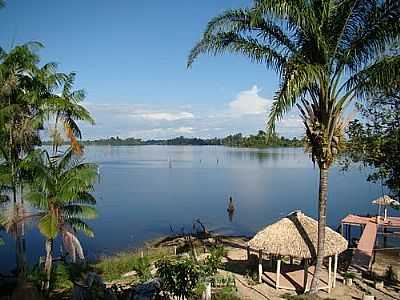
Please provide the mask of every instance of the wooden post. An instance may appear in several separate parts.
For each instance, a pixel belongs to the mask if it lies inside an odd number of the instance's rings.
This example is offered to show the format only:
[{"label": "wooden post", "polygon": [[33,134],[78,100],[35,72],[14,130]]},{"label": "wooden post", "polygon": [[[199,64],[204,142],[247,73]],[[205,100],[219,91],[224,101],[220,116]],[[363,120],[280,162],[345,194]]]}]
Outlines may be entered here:
[{"label": "wooden post", "polygon": [[247,245],[247,259],[248,263],[250,260],[250,247],[251,246]]},{"label": "wooden post", "polygon": [[276,278],[276,289],[279,289],[280,283],[280,274],[281,264],[281,260],[279,257],[277,263]]},{"label": "wooden post", "polygon": [[259,250],[259,262],[258,269],[259,273],[258,276],[259,274],[258,279],[259,283],[262,283],[262,275],[263,271],[262,262],[262,250]]},{"label": "wooden post", "polygon": [[329,256],[328,261],[328,293],[332,292],[331,291],[332,277],[331,271],[332,269],[332,258],[333,257]]},{"label": "wooden post", "polygon": [[307,292],[307,288],[308,276],[308,259],[305,258],[304,261],[304,279],[303,283],[304,293]]},{"label": "wooden post", "polygon": [[335,254],[334,267],[334,271],[333,278],[332,287],[335,288],[336,286],[337,269],[338,263],[338,254]]},{"label": "wooden post", "polygon": [[351,227],[352,226],[348,225],[348,240],[351,245]]},{"label": "wooden post", "polygon": [[177,247],[175,244],[173,248],[174,256],[178,255],[177,254]]}]

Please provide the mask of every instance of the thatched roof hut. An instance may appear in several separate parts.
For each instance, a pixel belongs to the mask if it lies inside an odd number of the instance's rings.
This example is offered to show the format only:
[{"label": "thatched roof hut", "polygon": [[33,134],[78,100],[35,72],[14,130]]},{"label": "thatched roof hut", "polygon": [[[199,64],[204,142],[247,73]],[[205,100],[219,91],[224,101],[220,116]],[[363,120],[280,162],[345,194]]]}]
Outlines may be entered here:
[{"label": "thatched roof hut", "polygon": [[[250,248],[264,252],[262,253],[283,256],[288,256],[298,258],[312,258],[316,257],[318,226],[318,222],[299,211],[290,214],[286,217],[273,224],[266,227],[257,233],[249,242]],[[348,242],[341,235],[330,228],[326,226],[325,247],[325,257],[333,256],[346,250],[348,246]]]}]

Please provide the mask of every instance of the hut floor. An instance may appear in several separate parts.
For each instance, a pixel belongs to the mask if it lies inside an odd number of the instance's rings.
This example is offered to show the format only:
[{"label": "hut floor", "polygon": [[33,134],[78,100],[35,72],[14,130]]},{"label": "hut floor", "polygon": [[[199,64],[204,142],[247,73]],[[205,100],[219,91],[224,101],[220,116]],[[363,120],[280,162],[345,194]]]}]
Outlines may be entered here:
[{"label": "hut floor", "polygon": [[[301,291],[303,290],[304,274],[304,270],[302,266],[296,265],[290,265],[282,264],[280,277],[279,288],[282,289]],[[268,269],[263,271],[263,281],[270,286],[275,287],[276,285],[276,270]],[[327,289],[328,281],[328,270],[323,266],[323,271],[321,275],[320,282],[320,289]],[[307,290],[309,290],[314,273],[315,269],[315,266],[310,266],[308,269]]]}]

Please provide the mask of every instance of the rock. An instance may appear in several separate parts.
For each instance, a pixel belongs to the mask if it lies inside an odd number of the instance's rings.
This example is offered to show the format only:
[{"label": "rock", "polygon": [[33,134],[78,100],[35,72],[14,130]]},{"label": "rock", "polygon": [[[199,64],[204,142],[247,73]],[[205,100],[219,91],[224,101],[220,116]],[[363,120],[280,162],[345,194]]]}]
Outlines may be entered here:
[{"label": "rock", "polygon": [[378,289],[383,289],[384,287],[384,282],[382,281],[379,281],[375,282],[375,288]]},{"label": "rock", "polygon": [[72,291],[72,300],[93,300],[97,299],[114,300],[118,300],[111,290],[107,289],[101,277],[95,273],[91,272],[86,275],[84,282],[76,283]]},{"label": "rock", "polygon": [[148,281],[135,287],[134,290],[132,300],[152,300],[156,298],[156,297],[159,293],[161,289],[161,285],[159,277]]}]

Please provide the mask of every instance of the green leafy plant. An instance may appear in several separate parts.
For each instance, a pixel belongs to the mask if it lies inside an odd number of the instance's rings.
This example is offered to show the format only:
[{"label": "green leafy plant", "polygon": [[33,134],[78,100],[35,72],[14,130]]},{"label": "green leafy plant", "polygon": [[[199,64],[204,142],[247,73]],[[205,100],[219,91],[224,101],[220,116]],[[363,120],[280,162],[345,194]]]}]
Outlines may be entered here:
[{"label": "green leafy plant", "polygon": [[158,275],[161,279],[162,285],[162,289],[177,297],[183,297],[187,298],[193,295],[195,289],[203,278],[203,272],[200,265],[195,262],[192,259],[188,258],[187,259],[173,260],[163,260],[159,261],[156,265],[158,269]]},{"label": "green leafy plant", "polygon": [[211,249],[210,254],[206,259],[203,264],[203,270],[204,274],[206,277],[210,277],[214,276],[217,272],[218,268],[222,267],[222,259],[224,254],[224,250],[223,246],[217,246],[212,248]]}]

